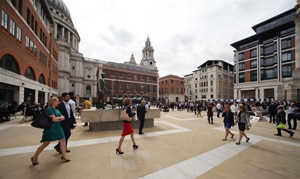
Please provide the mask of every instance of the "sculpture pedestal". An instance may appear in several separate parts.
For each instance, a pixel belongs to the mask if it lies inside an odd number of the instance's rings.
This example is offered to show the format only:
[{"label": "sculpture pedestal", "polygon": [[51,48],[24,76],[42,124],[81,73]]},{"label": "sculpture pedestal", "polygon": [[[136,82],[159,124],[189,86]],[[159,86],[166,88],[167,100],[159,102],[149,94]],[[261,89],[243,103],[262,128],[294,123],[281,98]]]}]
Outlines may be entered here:
[{"label": "sculpture pedestal", "polygon": [[[109,109],[101,110],[103,109],[98,110],[92,109],[84,109],[81,114],[81,121],[84,122],[89,122],[89,130],[92,131],[110,130],[121,129],[123,128],[122,121],[119,119],[122,109]],[[150,109],[146,114],[145,119],[144,128],[154,127],[154,118],[160,118],[160,113],[159,109]],[[132,121],[132,127],[134,128],[138,128],[140,123],[139,120],[137,121]],[[137,111],[133,110],[131,111],[135,112]]]}]

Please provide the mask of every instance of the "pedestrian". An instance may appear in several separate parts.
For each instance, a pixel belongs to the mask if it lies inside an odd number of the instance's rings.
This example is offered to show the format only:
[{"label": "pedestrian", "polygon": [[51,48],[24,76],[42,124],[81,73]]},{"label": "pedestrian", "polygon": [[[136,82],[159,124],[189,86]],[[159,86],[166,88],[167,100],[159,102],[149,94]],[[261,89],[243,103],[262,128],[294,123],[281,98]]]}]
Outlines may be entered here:
[{"label": "pedestrian", "polygon": [[230,107],[231,112],[234,114],[234,121],[236,119],[237,113],[237,108],[235,103],[233,103]]},{"label": "pedestrian", "polygon": [[219,116],[222,110],[222,105],[221,107],[220,101],[216,106],[217,114],[217,118],[221,117]]},{"label": "pedestrian", "polygon": [[[85,98],[84,97],[82,107],[79,113],[81,114],[82,110],[85,109],[90,109],[91,108],[90,101]],[[82,126],[85,126],[83,127],[88,126],[88,122],[84,122],[86,123]]]},{"label": "pedestrian", "polygon": [[246,142],[249,142],[250,138],[245,134],[245,130],[247,126],[250,127],[251,125],[249,119],[249,114],[246,109],[245,105],[241,105],[240,104],[239,109],[240,113],[239,111],[237,118],[237,122],[239,130],[239,138],[237,142],[235,143],[238,145],[240,145],[240,143],[243,137],[247,138],[246,139]]},{"label": "pedestrian", "polygon": [[224,137],[223,141],[226,141],[228,136],[229,133],[231,135],[231,139],[233,139],[234,135],[230,130],[231,127],[234,126],[234,115],[231,111],[229,106],[226,105],[222,114],[222,117],[224,117],[223,124],[224,122],[225,132],[225,139]]},{"label": "pedestrian", "polygon": [[207,112],[208,122],[209,124],[213,124],[213,107],[211,103],[209,103],[207,107]]},{"label": "pedestrian", "polygon": [[61,122],[65,119],[61,114],[59,110],[54,108],[58,107],[59,102],[58,97],[54,96],[50,98],[48,103],[49,105],[46,109],[45,114],[50,117],[52,118],[52,122],[51,127],[50,129],[44,129],[43,133],[42,140],[41,139],[42,144],[36,151],[34,155],[31,159],[32,165],[37,165],[39,164],[38,159],[39,154],[49,145],[51,141],[54,141],[59,140],[60,144],[60,148],[62,152],[61,160],[66,162],[70,162],[70,160],[66,155],[66,145],[65,138],[63,130],[61,126]]},{"label": "pedestrian", "polygon": [[199,102],[197,106],[197,116],[198,118],[199,114],[202,119],[202,115],[201,114],[203,106],[201,102]]},{"label": "pedestrian", "polygon": [[[131,125],[131,121],[125,121],[124,119],[123,124],[123,129],[120,140],[119,139],[119,144],[117,149],[116,150],[116,154],[124,154],[124,152],[122,152],[121,147],[124,140],[125,136],[130,134],[131,139],[133,143],[133,148],[134,150],[138,149],[138,147],[135,142],[134,137],[134,132]],[[131,108],[132,100],[129,98],[125,98],[123,101],[123,105],[126,112],[130,118],[134,117],[135,113],[132,113]]]},{"label": "pedestrian", "polygon": [[269,110],[270,119],[270,123],[272,123],[272,120],[274,124],[275,122],[276,119],[275,119],[277,112],[277,105],[273,102],[269,105],[269,109],[268,112]]},{"label": "pedestrian", "polygon": [[[278,111],[276,115],[276,126],[277,126],[282,123],[282,124],[286,124],[286,114],[284,110],[284,106],[281,106],[281,105],[277,107]],[[294,134],[294,132],[288,130],[284,128],[285,129],[281,129],[276,127],[277,129],[277,134],[273,134],[276,136],[282,136],[281,131],[282,130],[290,134],[290,136],[291,138]]]},{"label": "pedestrian", "polygon": [[[297,120],[299,113],[298,114],[299,110],[299,109],[300,108],[296,107],[295,102],[292,102],[291,105],[288,110],[288,127],[289,125],[288,129],[291,129],[296,130],[297,124]],[[294,124],[292,128],[291,122],[292,118],[294,122],[292,123]]]},{"label": "pedestrian", "polygon": [[[62,93],[62,100],[59,104],[57,108],[64,117],[66,119],[62,121],[61,124],[65,137],[66,148],[66,152],[69,153],[70,151],[71,150],[67,149],[68,140],[71,135],[71,129],[74,128],[74,124],[76,124],[77,123],[75,118],[74,115],[71,104],[69,103],[70,95],[67,93]],[[59,153],[61,153],[60,143],[59,143],[53,148]]]},{"label": "pedestrian", "polygon": [[145,134],[143,132],[145,117],[145,115],[147,112],[145,105],[146,105],[146,101],[144,100],[142,100],[141,105],[137,106],[137,116],[140,122],[139,131],[139,133],[140,135]]}]

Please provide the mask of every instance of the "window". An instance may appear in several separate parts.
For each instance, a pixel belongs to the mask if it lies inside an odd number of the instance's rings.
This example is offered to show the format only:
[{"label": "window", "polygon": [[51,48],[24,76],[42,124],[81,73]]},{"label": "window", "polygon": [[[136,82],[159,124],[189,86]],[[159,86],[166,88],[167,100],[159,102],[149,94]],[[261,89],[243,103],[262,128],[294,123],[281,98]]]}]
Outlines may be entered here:
[{"label": "window", "polygon": [[250,63],[250,68],[257,68],[257,60],[255,59],[256,60],[251,60]]},{"label": "window", "polygon": [[201,95],[202,100],[203,99],[206,99],[206,95]]},{"label": "window", "polygon": [[276,42],[274,45],[268,46],[263,48],[263,55],[268,55],[274,53],[276,50],[275,46],[276,48],[275,44],[276,46]]},{"label": "window", "polygon": [[183,88],[181,88],[181,94],[183,94]]},{"label": "window", "polygon": [[29,48],[29,46],[30,40],[28,36],[26,36],[26,41],[25,45],[28,50]]},{"label": "window", "polygon": [[244,70],[244,61],[243,63],[239,63],[239,70]]},{"label": "window", "polygon": [[212,80],[210,85],[213,86],[213,82]]},{"label": "window", "polygon": [[282,40],[281,45],[281,49],[284,49],[291,48],[291,38],[287,38],[289,39]]},{"label": "window", "polygon": [[144,76],[141,76],[142,81],[144,78]]},{"label": "window", "polygon": [[121,82],[119,85],[119,91],[123,91],[123,86]]},{"label": "window", "polygon": [[36,57],[37,55],[37,47],[34,43],[33,52]]},{"label": "window", "polygon": [[213,99],[213,95],[211,95],[211,99]]},{"label": "window", "polygon": [[250,74],[251,81],[257,81],[257,71],[255,70],[253,71],[251,71]]},{"label": "window", "polygon": [[131,75],[129,74],[127,74],[127,79],[130,79],[131,77]]},{"label": "window", "polygon": [[261,66],[265,67],[266,66],[273,66],[271,65],[277,64],[277,55],[274,55],[276,56],[266,58],[262,58],[261,61]]},{"label": "window", "polygon": [[91,76],[89,75],[87,75],[87,78],[91,78]]},{"label": "window", "polygon": [[86,87],[86,94],[91,94],[91,87],[92,86],[88,85]]},{"label": "window", "polygon": [[120,73],[119,76],[120,77],[122,78],[122,73]]},{"label": "window", "polygon": [[111,73],[111,77],[115,77],[115,73],[116,74],[113,70]]},{"label": "window", "polygon": [[12,56],[8,54],[7,54],[3,56],[2,56],[0,60],[0,67],[15,73],[17,74],[21,74],[19,72],[18,64],[13,56]]},{"label": "window", "polygon": [[284,52],[286,53],[282,53],[282,62],[291,61],[291,52]]},{"label": "window", "polygon": [[173,80],[171,80],[171,84],[173,84]]},{"label": "window", "polygon": [[156,91],[156,86],[153,86],[153,93],[157,92]]},{"label": "window", "polygon": [[10,32],[14,37],[15,35],[15,23],[11,18],[10,20]]},{"label": "window", "polygon": [[21,28],[17,26],[17,40],[20,41],[21,41],[22,36],[22,32]]},{"label": "window", "polygon": [[148,85],[147,88],[147,92],[150,92],[150,87],[152,86]]},{"label": "window", "polygon": [[2,18],[1,25],[6,29],[8,29],[8,15],[4,12],[6,11],[2,10]]},{"label": "window", "polygon": [[244,60],[244,52],[240,53],[239,54],[239,60]]},{"label": "window", "polygon": [[130,91],[130,84],[127,84],[126,86],[126,90],[129,91]]},{"label": "window", "polygon": [[33,43],[34,42],[30,41],[30,51],[33,52]]},{"label": "window", "polygon": [[257,49],[254,49],[250,51],[250,58],[253,58],[257,56]]},{"label": "window", "polygon": [[277,78],[277,67],[269,69],[265,69],[261,70],[261,79],[264,80],[273,79]]},{"label": "window", "polygon": [[153,77],[153,81],[156,81],[158,79],[155,77]]},{"label": "window", "polygon": [[141,85],[141,92],[144,92],[144,85]]},{"label": "window", "polygon": [[282,76],[283,78],[288,77],[292,77],[292,70],[291,65],[286,65],[282,66]]},{"label": "window", "polygon": [[211,75],[211,78],[213,78],[213,75]]},{"label": "window", "polygon": [[33,71],[32,68],[28,67],[27,68],[25,71],[25,77],[29,78],[30,79],[35,80],[35,76]]},{"label": "window", "polygon": [[137,91],[137,84],[134,84],[134,91]]},{"label": "window", "polygon": [[72,86],[73,87],[76,85],[73,83]]},{"label": "window", "polygon": [[195,88],[197,88],[197,83],[195,83]]},{"label": "window", "polygon": [[38,83],[45,84],[45,80],[43,75],[41,74],[39,77],[38,81],[40,82]]},{"label": "window", "polygon": [[134,75],[134,79],[137,80],[138,78],[138,76],[136,75]]},{"label": "window", "polygon": [[239,76],[239,83],[243,83],[245,81],[245,77],[244,73],[240,73]]}]

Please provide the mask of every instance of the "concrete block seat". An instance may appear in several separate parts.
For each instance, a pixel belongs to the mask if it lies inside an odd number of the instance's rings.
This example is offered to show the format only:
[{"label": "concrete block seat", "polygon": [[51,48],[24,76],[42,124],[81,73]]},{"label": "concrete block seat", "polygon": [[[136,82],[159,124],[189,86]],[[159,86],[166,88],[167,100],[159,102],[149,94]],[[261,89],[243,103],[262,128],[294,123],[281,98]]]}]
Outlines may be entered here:
[{"label": "concrete block seat", "polygon": [[[119,119],[122,109],[84,109],[81,113],[81,121],[84,122],[89,122],[89,130],[91,131],[112,130],[121,129],[123,128],[122,121]],[[160,110],[158,109],[151,109],[146,113],[144,126],[145,128],[154,127],[154,118],[160,118]],[[137,121],[132,120],[132,127],[134,128],[138,128],[140,123],[139,120]],[[136,112],[134,109],[131,111]]]}]

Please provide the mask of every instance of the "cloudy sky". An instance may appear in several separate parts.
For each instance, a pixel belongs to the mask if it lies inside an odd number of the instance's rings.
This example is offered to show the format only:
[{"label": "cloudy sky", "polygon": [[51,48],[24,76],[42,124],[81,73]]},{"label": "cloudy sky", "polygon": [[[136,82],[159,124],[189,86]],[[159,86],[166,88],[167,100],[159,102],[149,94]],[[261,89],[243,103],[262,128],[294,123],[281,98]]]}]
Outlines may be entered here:
[{"label": "cloudy sky", "polygon": [[120,62],[129,61],[132,51],[138,64],[141,61],[143,48],[148,34],[155,51],[154,55],[159,71],[160,76],[171,74],[182,76],[190,73],[207,60],[212,59],[221,59],[233,63],[233,49],[230,44],[244,38],[254,34],[254,32],[251,27],[254,25],[294,7],[296,0],[84,0],[64,0],[71,14],[73,22],[81,37],[80,51],[86,57],[109,61]]}]

